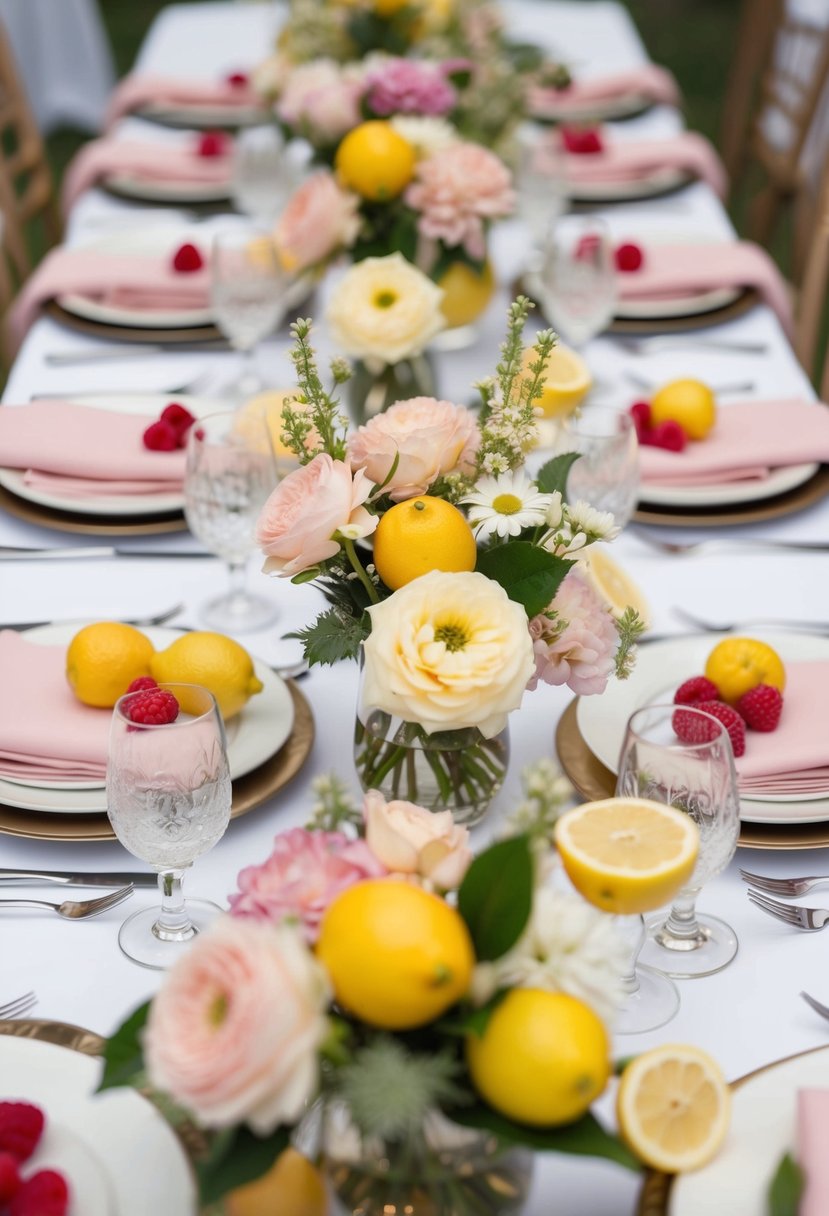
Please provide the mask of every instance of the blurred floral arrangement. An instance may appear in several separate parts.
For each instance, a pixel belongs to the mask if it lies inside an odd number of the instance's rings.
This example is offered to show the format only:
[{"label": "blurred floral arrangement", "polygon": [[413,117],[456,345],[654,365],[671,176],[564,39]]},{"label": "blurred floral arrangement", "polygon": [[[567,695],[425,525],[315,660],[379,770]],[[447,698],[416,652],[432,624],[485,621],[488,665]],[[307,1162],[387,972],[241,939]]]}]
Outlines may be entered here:
[{"label": "blurred floral arrangement", "polygon": [[310,823],[278,834],[270,857],[241,871],[229,914],[199,938],[167,975],[157,996],[134,1013],[108,1042],[101,1088],[148,1083],[171,1122],[200,1133],[199,1198],[205,1205],[266,1172],[291,1140],[323,1166],[348,1211],[381,1212],[389,1201],[445,1216],[480,1216],[517,1210],[529,1184],[509,1153],[517,1146],[603,1156],[634,1169],[639,1163],[588,1111],[613,1072],[606,1024],[621,996],[619,980],[626,951],[608,917],[568,890],[556,889],[550,829],[570,791],[548,761],[526,776],[528,799],[521,809],[523,827],[473,858],[467,831],[417,805],[369,792],[358,809],[337,778],[319,779]]}]

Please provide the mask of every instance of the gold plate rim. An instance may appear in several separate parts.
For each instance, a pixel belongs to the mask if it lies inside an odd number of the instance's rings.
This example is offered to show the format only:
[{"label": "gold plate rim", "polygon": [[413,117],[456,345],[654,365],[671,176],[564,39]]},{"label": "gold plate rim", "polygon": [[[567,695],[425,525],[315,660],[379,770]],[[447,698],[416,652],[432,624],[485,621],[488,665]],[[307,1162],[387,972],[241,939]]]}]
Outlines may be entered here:
[{"label": "gold plate rim", "polygon": [[829,466],[822,466],[813,476],[794,488],[774,497],[736,505],[730,508],[717,507],[705,508],[684,508],[650,507],[646,504],[640,505],[635,512],[633,518],[636,523],[682,527],[720,526],[761,522],[793,514],[819,502],[829,494]]},{"label": "gold plate rim", "polygon": [[177,345],[199,343],[214,343],[222,339],[223,335],[214,323],[198,326],[175,328],[136,327],[119,324],[113,324],[77,316],[52,299],[43,304],[43,311],[58,323],[76,331],[96,338],[142,345],[147,343]]},{"label": "gold plate rim", "polygon": [[104,536],[144,536],[187,531],[187,524],[183,512],[167,513],[161,516],[93,516],[44,506],[19,497],[4,487],[0,487],[0,507],[9,514],[26,522],[58,531],[83,535]]}]

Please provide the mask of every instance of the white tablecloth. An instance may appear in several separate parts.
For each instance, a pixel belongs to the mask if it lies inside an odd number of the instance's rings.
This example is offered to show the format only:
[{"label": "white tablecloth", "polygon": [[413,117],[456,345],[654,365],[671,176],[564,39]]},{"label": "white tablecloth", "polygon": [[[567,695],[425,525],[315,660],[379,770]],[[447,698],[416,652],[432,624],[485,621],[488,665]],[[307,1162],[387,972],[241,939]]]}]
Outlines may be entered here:
[{"label": "white tablecloth", "polygon": [[[664,1041],[689,1041],[712,1051],[732,1078],[777,1058],[827,1041],[827,1029],[797,996],[804,987],[829,1000],[821,935],[799,935],[751,908],[737,874],[737,860],[701,894],[700,907],[723,916],[736,928],[741,944],[735,963],[716,976],[681,984],[682,1007],[676,1019],[661,1031],[619,1041],[618,1052],[625,1055]],[[81,926],[29,914],[4,917],[0,1000],[33,987],[39,993],[38,1016],[76,1022],[106,1034],[129,1009],[154,991],[158,978],[121,957],[115,938],[123,908]],[[725,551],[668,560],[645,548],[632,529],[616,545],[618,556],[651,600],[656,632],[681,632],[672,606],[734,619],[763,615],[814,617],[826,601],[829,555]],[[3,620],[139,615],[185,600],[181,623],[197,623],[196,608],[224,578],[219,562],[93,561],[1,565]],[[287,790],[266,806],[232,824],[224,840],[196,865],[187,885],[192,893],[223,900],[242,865],[266,856],[274,833],[306,819],[311,779],[324,771],[352,777],[351,745],[356,669],[346,665],[314,671],[300,685],[313,707],[318,737],[308,766]],[[812,393],[774,317],[763,307],[717,331],[726,337],[767,342],[768,353],[750,358],[693,349],[634,360],[610,337],[591,342],[586,356],[610,399],[626,405],[636,394],[623,381],[625,367],[657,379],[692,373],[716,382],[752,379],[756,396]],[[265,52],[274,17],[269,7],[216,4],[177,5],[162,12],[147,38],[138,66],[158,71],[187,70],[209,76],[254,63]],[[222,354],[168,354],[154,360],[57,370],[44,364],[46,351],[93,345],[43,319],[32,330],[11,373],[4,400],[25,401],[34,393],[118,384],[161,390],[206,367],[229,379],[234,357]],[[515,29],[555,46],[565,56],[596,70],[633,66],[645,55],[626,10],[616,3],[515,0],[506,7]],[[633,1210],[637,1179],[607,1163],[551,1156],[540,1159],[528,1216],[623,1216]],[[723,236],[732,232],[722,208],[707,188],[698,184],[671,198],[606,211],[618,235],[643,236],[657,230]],[[571,696],[566,690],[540,687],[512,719],[513,756],[507,782],[487,823],[476,834],[482,843],[519,796],[521,769],[539,757],[552,755],[555,725]],[[119,845],[46,844],[0,837],[0,865],[119,868],[131,862]],[[281,622],[265,633],[240,639],[264,659],[283,663],[299,656],[297,645],[281,636],[306,622],[319,601],[316,591],[262,578],[258,587],[280,604]],[[484,319],[477,346],[440,360],[441,395],[467,401],[471,382],[492,368],[507,299],[505,291]],[[740,537],[829,539],[829,503],[786,520],[730,531]],[[773,874],[819,872],[828,859],[824,853],[740,852],[738,862]],[[89,239],[127,209],[93,192],[74,213],[70,240]],[[516,273],[527,244],[517,224],[500,227],[494,242],[494,260],[505,284]],[[0,544],[66,544],[67,537],[0,517]],[[291,383],[284,336],[267,344],[261,364],[273,384]],[[672,132],[679,123],[674,111],[659,109],[620,128],[621,134]],[[155,896],[145,889],[132,897],[132,908],[152,905]],[[152,547],[188,545],[187,538],[152,538]]]}]

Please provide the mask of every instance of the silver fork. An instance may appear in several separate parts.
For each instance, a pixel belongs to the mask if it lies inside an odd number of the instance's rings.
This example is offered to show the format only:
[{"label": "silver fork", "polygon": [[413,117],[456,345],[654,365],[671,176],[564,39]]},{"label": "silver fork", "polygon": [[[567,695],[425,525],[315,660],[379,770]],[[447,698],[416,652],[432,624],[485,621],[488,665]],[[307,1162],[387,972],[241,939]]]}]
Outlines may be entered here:
[{"label": "silver fork", "polygon": [[816,542],[778,541],[770,539],[756,539],[750,538],[711,540],[678,543],[665,541],[642,529],[634,529],[633,534],[636,538],[659,553],[669,555],[686,555],[704,551],[720,549],[735,551],[746,549],[761,549],[821,552],[829,552],[829,545],[824,542]]},{"label": "silver fork", "polygon": [[821,930],[829,921],[829,909],[815,909],[797,905],[785,904],[771,898],[757,891],[750,889],[748,893],[749,900],[756,906],[771,916],[793,927],[809,931]]},{"label": "silver fork", "polygon": [[[121,619],[120,623],[128,624],[137,627],[161,626],[184,610],[185,604],[179,603],[156,615],[130,619]],[[8,629],[21,632],[30,629],[52,624],[75,623],[71,621],[53,621],[14,622],[10,623],[0,622],[0,629]]]},{"label": "silver fork", "polygon": [[737,622],[715,622],[692,613],[680,606],[674,606],[671,610],[675,617],[698,631],[716,633],[726,633],[757,626],[786,628],[822,634],[829,633],[829,618],[822,621],[810,621],[802,619],[789,619],[768,617],[743,619]]},{"label": "silver fork", "polygon": [[801,896],[818,886],[829,883],[829,876],[809,876],[798,878],[774,878],[760,875],[740,868],[739,872],[743,881],[760,890],[769,894],[790,897]]},{"label": "silver fork", "polygon": [[119,904],[133,894],[133,885],[129,884],[121,889],[93,900],[77,901],[64,901],[59,904],[38,900],[0,898],[0,909],[7,907],[45,908],[56,912],[65,919],[84,919],[98,915]]},{"label": "silver fork", "polygon": [[822,1017],[829,1019],[829,1008],[818,1001],[808,993],[801,991],[800,996]]},{"label": "silver fork", "polygon": [[731,353],[764,354],[768,349],[767,343],[747,341],[743,342],[701,338],[691,336],[673,337],[668,335],[642,339],[618,338],[617,343],[621,348],[635,355],[647,355],[665,350],[696,349],[704,349]]},{"label": "silver fork", "polygon": [[1,1005],[0,1006],[0,1020],[12,1019],[20,1017],[34,1007],[37,1002],[37,998],[34,992],[31,991]]},{"label": "silver fork", "polygon": [[[753,382],[732,382],[709,386],[715,394],[729,394],[753,391],[756,386]],[[626,379],[636,387],[645,391],[651,391],[659,387],[658,383],[625,368],[624,374]]]}]

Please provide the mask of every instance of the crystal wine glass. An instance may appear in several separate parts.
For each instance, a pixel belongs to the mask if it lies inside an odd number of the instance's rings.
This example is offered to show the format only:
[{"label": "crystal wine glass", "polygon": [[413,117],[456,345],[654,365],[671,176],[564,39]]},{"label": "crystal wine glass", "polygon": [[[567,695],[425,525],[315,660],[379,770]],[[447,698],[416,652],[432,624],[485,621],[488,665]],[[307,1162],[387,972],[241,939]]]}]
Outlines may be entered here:
[{"label": "crystal wine glass", "polygon": [[255,526],[261,509],[279,479],[268,425],[264,411],[222,411],[202,418],[188,433],[184,490],[186,520],[191,532],[227,564],[230,576],[230,591],[205,604],[200,613],[207,624],[221,630],[241,632],[262,628],[277,618],[278,611],[273,601],[250,593],[245,587],[247,560],[255,548]]},{"label": "crystal wine glass", "polygon": [[567,484],[569,500],[585,500],[598,509],[612,513],[618,527],[623,528],[631,520],[636,507],[639,489],[639,453],[636,433],[630,415],[605,406],[588,406],[580,417],[569,419],[560,426],[558,445],[562,451],[575,451],[581,454],[570,470]]},{"label": "crystal wine glass", "polygon": [[279,131],[274,125],[248,127],[238,133],[234,142],[232,189],[233,200],[236,208],[264,226],[272,226],[300,181],[300,169],[295,158],[291,156]]},{"label": "crystal wine glass", "polygon": [[130,710],[142,693],[127,693],[116,702],[112,720],[106,783],[108,814],[114,833],[127,850],[157,871],[162,901],[161,909],[151,908],[133,914],[121,926],[118,943],[126,956],[145,967],[162,969],[171,965],[197,934],[222,910],[206,900],[185,902],[182,887],[184,871],[223,836],[230,818],[231,788],[223,722],[214,697],[207,689],[192,684],[160,684],[175,696],[182,708],[176,721],[163,725],[147,725],[131,720]]},{"label": "crystal wine glass", "polygon": [[529,270],[536,274],[543,264],[543,252],[551,231],[566,209],[567,201],[566,184],[561,153],[556,143],[534,125],[529,124],[519,130],[518,145],[519,157],[516,178],[518,194],[518,214],[528,229],[532,243]]},{"label": "crystal wine glass", "polygon": [[614,315],[617,293],[613,246],[608,228],[603,222],[594,218],[583,219],[568,217],[549,234],[538,278],[538,285],[545,314],[550,322],[569,344],[579,347],[604,330]]},{"label": "crystal wine glass", "polygon": [[[667,917],[663,913],[647,921],[648,938],[640,956],[650,964],[679,979],[711,974],[723,968],[734,958],[739,944],[733,928],[717,917],[696,914],[696,901],[703,884],[722,871],[734,855],[739,831],[739,797],[731,743],[726,729],[716,718],[697,708],[657,705],[637,711],[628,721],[618,774],[617,793],[661,801],[689,814],[699,828],[700,845],[698,859],[688,884],[679,891]],[[680,741],[673,728],[674,714],[679,712],[698,723],[695,732],[702,741],[693,744]]]}]

